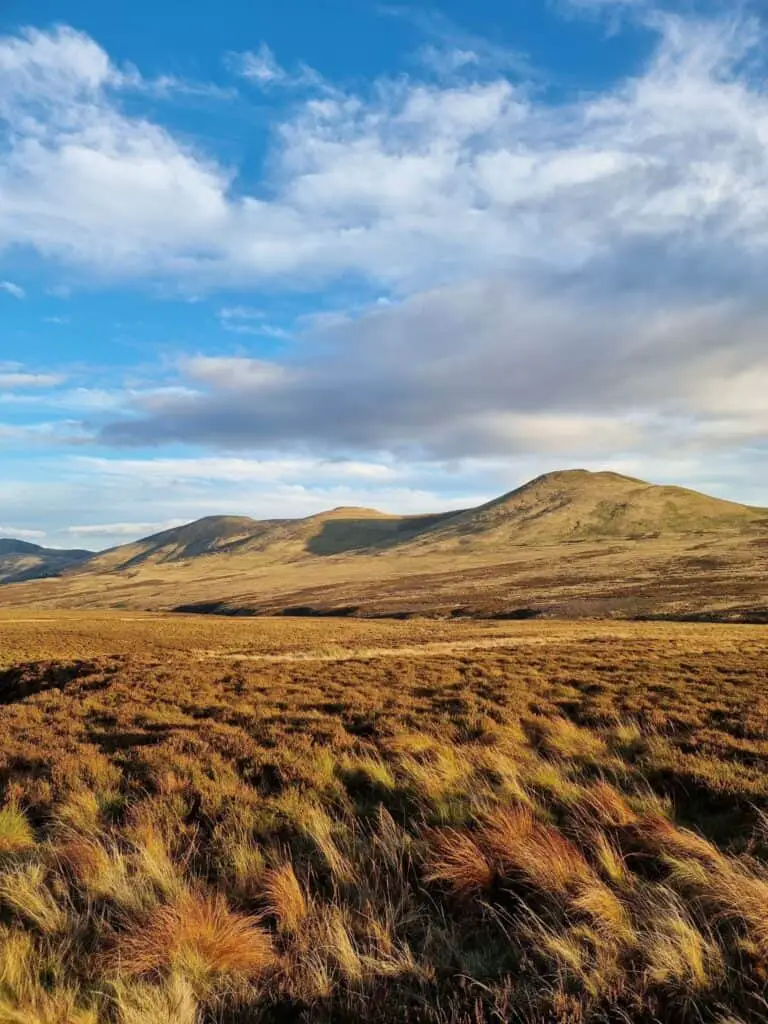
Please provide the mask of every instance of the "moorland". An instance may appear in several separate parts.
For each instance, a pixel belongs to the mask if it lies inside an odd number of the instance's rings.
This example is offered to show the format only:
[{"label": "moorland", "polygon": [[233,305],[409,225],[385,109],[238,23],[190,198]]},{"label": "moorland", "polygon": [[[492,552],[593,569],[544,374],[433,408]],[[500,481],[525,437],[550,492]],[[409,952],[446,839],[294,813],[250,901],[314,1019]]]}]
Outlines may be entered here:
[{"label": "moorland", "polygon": [[[223,613],[362,616],[551,617],[695,618],[768,622],[768,510],[741,505],[677,487],[653,485],[615,473],[572,470],[548,474],[479,507],[438,514],[395,516],[369,509],[339,508],[302,519],[257,521],[246,516],[211,516],[83,559],[78,551],[70,567],[39,556],[33,566],[26,555],[1,565],[0,606],[149,609]],[[32,575],[56,577],[18,582]]]},{"label": "moorland", "polygon": [[369,621],[349,619],[255,618],[8,609],[0,617],[0,1021],[11,1024],[243,1024],[260,1021],[479,1022],[764,1022],[768,1003],[768,636],[760,626],[618,622]]}]

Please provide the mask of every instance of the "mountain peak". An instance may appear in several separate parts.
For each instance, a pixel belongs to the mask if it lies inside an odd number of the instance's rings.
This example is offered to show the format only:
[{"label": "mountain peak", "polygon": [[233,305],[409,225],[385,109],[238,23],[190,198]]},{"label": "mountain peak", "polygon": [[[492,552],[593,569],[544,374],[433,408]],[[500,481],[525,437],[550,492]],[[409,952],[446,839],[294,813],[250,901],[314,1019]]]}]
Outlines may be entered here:
[{"label": "mountain peak", "polygon": [[388,514],[372,508],[352,506],[338,506],[327,510],[325,510],[308,517],[308,520],[350,519],[391,518]]},{"label": "mountain peak", "polygon": [[645,481],[609,470],[589,470],[582,468],[574,468],[547,472],[523,484],[518,490],[545,484],[608,484],[613,483],[652,486]]},{"label": "mountain peak", "polygon": [[[398,516],[363,507],[341,506],[307,517],[258,521],[245,516],[208,516],[92,557],[84,565],[59,568],[29,549],[0,558],[0,581],[25,578],[18,573],[67,576],[50,587],[50,601],[95,604],[127,601],[137,607],[191,607],[215,600],[240,608],[276,609],[324,604],[354,606],[392,609],[479,605],[536,600],[550,606],[558,586],[566,609],[570,600],[602,601],[606,586],[617,593],[638,586],[636,567],[645,563],[650,587],[687,586],[693,594],[700,585],[695,571],[716,571],[722,565],[741,573],[745,597],[765,590],[751,579],[762,580],[759,560],[768,543],[768,510],[750,508],[679,487],[655,485],[616,472],[581,469],[551,471],[480,507],[432,515]],[[721,573],[710,592],[720,595],[724,577]],[[35,602],[42,591],[30,588],[23,591]],[[647,607],[656,607],[655,591],[649,592]],[[4,576],[3,562],[15,561]]]},{"label": "mountain peak", "polygon": [[441,529],[445,535],[464,536],[474,533],[479,543],[556,544],[580,541],[625,540],[643,540],[701,534],[746,526],[754,520],[754,509],[678,487],[656,485],[611,471],[591,472],[583,468],[546,473],[484,505],[454,517]]}]

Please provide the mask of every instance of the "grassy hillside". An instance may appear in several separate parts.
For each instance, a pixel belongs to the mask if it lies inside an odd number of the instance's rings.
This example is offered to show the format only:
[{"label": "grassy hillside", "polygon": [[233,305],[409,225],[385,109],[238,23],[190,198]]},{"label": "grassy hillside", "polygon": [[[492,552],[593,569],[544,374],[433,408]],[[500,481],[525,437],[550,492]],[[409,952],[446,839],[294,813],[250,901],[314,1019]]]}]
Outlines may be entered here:
[{"label": "grassy hillside", "polygon": [[56,575],[92,557],[92,552],[85,550],[71,550],[49,549],[30,543],[14,539],[0,539],[0,584],[17,582]]},{"label": "grassy hillside", "polygon": [[0,589],[0,603],[79,607],[178,608],[239,612],[270,613],[296,610],[370,615],[415,614],[444,615],[712,615],[728,618],[768,619],[768,596],[763,582],[768,564],[768,511],[723,501],[680,488],[655,486],[615,474],[570,471],[549,474],[479,508],[438,515],[397,517],[366,509],[338,509],[305,519],[258,522],[242,517],[213,517],[107,552],[58,581]]},{"label": "grassy hillside", "polygon": [[615,1023],[763,1024],[768,970],[768,649],[762,628],[615,624],[326,622],[68,614],[14,613],[0,619],[0,1018],[11,1024],[354,1024]]},{"label": "grassy hillside", "polygon": [[433,544],[438,538],[471,538],[478,542],[516,544],[527,543],[546,544],[595,540],[642,540],[689,536],[698,534],[754,531],[768,537],[768,510],[751,508],[677,487],[653,485],[611,472],[592,473],[576,470],[547,474],[483,506],[455,516],[427,540]]},{"label": "grassy hillside", "polygon": [[98,573],[134,569],[146,564],[156,564],[190,560],[201,556],[225,551],[233,545],[252,536],[254,531],[267,526],[247,517],[231,516],[210,516],[182,526],[169,529],[132,543],[115,547],[92,558],[87,566],[79,568],[80,572]]}]

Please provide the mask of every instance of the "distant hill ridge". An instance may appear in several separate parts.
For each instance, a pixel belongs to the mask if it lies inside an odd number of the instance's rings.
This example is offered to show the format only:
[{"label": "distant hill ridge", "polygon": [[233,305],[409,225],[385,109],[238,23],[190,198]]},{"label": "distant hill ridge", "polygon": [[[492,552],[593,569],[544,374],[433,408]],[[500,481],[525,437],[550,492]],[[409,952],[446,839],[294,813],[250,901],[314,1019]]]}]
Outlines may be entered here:
[{"label": "distant hill ridge", "polygon": [[[479,507],[442,513],[400,516],[365,508],[339,507],[301,519],[256,520],[246,516],[211,516],[90,556],[81,552],[67,565],[52,565],[52,572],[62,577],[49,585],[36,583],[24,588],[3,588],[0,602],[172,607],[205,605],[217,610],[272,611],[293,607],[379,612],[424,610],[456,611],[465,606],[503,610],[513,604],[525,608],[534,597],[548,609],[612,609],[618,600],[645,609],[688,607],[691,588],[699,585],[708,591],[708,603],[736,602],[743,594],[751,604],[768,601],[765,574],[768,549],[768,509],[750,507],[674,486],[653,485],[618,473],[570,470],[547,473]],[[672,578],[682,597],[657,599]],[[690,607],[704,607],[701,594]],[[44,575],[42,561],[35,575]]]},{"label": "distant hill ridge", "polygon": [[93,557],[94,553],[87,550],[68,550],[50,549],[26,541],[10,538],[0,538],[0,584],[18,582],[54,576],[67,569],[83,562]]},{"label": "distant hill ridge", "polygon": [[157,562],[181,561],[205,555],[254,551],[281,555],[302,553],[328,555],[416,542],[423,544],[446,543],[473,534],[479,542],[502,539],[507,543],[554,542],[599,539],[640,539],[667,534],[693,533],[768,521],[768,510],[752,508],[678,487],[655,485],[616,473],[569,470],[547,473],[477,508],[437,514],[398,516],[367,508],[341,506],[300,519],[257,520],[244,516],[210,516],[98,554],[82,570],[135,566],[149,560]]}]

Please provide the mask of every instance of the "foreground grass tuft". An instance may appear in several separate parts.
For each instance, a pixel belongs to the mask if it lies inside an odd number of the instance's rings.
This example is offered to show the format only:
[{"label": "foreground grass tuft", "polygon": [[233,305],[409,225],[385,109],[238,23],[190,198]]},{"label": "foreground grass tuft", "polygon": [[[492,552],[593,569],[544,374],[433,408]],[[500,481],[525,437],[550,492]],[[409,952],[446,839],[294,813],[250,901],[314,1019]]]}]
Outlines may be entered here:
[{"label": "foreground grass tuft", "polygon": [[144,975],[174,971],[193,979],[205,988],[211,982],[222,978],[236,981],[256,977],[275,964],[270,937],[261,928],[256,918],[233,912],[219,894],[207,895],[187,894],[173,904],[156,906],[146,921],[138,921],[117,939],[113,960],[118,972],[133,975]]}]

